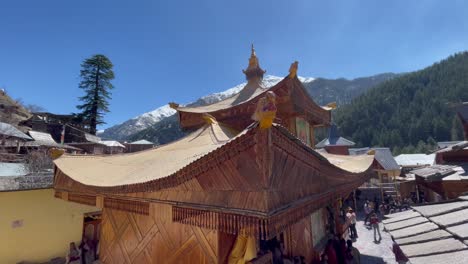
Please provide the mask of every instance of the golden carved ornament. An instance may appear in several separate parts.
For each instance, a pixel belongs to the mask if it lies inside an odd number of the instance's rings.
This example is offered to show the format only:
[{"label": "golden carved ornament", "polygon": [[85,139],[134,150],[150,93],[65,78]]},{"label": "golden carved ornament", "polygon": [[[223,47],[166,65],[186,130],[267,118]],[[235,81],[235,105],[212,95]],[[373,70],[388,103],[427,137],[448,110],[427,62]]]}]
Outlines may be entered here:
[{"label": "golden carved ornament", "polygon": [[298,65],[298,61],[296,61],[292,63],[289,70],[289,78],[293,78],[297,76]]},{"label": "golden carved ornament", "polygon": [[326,107],[330,108],[330,110],[333,110],[337,108],[337,103],[335,102],[331,102],[327,104]]},{"label": "golden carved ornament", "polygon": [[276,116],[277,109],[276,104],[276,96],[274,92],[270,91],[268,91],[265,96],[258,101],[256,110],[253,116],[252,115],[252,119],[259,122],[261,130],[262,129],[266,129],[271,127]]},{"label": "golden carved ornament", "polygon": [[216,120],[215,117],[210,114],[206,113],[204,113],[202,117],[205,121],[206,123],[212,125],[210,124],[214,124],[218,122]]},{"label": "golden carved ornament", "polygon": [[175,109],[177,109],[179,106],[180,105],[174,102],[170,102],[168,103],[170,108]]}]

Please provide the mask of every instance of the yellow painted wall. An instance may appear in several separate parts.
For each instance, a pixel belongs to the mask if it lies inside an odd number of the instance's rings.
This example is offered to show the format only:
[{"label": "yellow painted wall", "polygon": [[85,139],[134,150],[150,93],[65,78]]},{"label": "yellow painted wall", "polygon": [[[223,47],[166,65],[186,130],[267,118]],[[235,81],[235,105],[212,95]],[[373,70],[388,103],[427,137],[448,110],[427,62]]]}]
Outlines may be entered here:
[{"label": "yellow painted wall", "polygon": [[[54,197],[54,191],[51,189],[8,192],[0,192],[0,264],[8,264],[26,261],[43,262],[55,257],[66,257],[70,242],[79,242],[81,239],[84,213],[98,211],[98,208],[65,201]],[[23,224],[21,227],[13,228],[12,223],[17,220],[23,220]]]}]

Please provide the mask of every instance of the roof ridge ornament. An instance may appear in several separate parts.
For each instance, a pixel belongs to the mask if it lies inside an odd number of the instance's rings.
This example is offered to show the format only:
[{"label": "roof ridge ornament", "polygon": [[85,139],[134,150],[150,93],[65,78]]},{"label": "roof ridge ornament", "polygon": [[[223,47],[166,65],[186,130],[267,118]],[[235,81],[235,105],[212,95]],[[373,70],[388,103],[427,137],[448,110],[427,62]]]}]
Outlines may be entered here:
[{"label": "roof ridge ornament", "polygon": [[294,61],[291,65],[289,69],[289,78],[291,78],[291,79],[296,77],[297,75],[298,65],[298,61]]},{"label": "roof ridge ornament", "polygon": [[177,110],[177,109],[179,106],[180,105],[174,102],[169,102],[168,104],[170,108]]},{"label": "roof ridge ornament", "polygon": [[217,124],[217,121],[215,117],[210,114],[206,113],[205,112],[202,116],[202,117],[208,125]]},{"label": "roof ridge ornament", "polygon": [[249,82],[251,80],[258,79],[262,80],[263,78],[264,73],[266,73],[266,71],[260,68],[259,61],[256,55],[255,49],[253,43],[251,46],[251,55],[249,59],[249,63],[247,69],[243,70],[243,72],[246,76],[246,78]]},{"label": "roof ridge ornament", "polygon": [[276,96],[274,92],[270,91],[266,92],[264,97],[260,98],[257,104],[257,107],[254,114],[253,113],[252,119],[259,122],[261,130],[262,129],[267,129],[271,127],[276,116],[277,109],[276,104]]},{"label": "roof ridge ornament", "polygon": [[326,103],[326,107],[327,107],[331,110],[333,110],[337,108],[337,103],[335,102],[331,102],[327,104]]}]

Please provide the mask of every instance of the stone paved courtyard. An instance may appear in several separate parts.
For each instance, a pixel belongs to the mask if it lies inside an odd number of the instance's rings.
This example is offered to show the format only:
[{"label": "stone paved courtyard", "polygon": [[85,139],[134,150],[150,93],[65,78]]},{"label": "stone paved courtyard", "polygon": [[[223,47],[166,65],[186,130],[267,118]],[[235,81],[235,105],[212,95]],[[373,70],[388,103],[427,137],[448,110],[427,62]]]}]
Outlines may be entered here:
[{"label": "stone paved courtyard", "polygon": [[380,224],[382,239],[380,243],[374,243],[373,230],[368,228],[364,224],[362,215],[359,215],[358,221],[356,225],[357,230],[359,238],[353,243],[356,248],[361,252],[361,264],[380,264],[385,263],[396,264],[395,258],[393,253],[391,249],[392,245],[392,241],[390,236],[387,232],[383,231],[383,223]]}]

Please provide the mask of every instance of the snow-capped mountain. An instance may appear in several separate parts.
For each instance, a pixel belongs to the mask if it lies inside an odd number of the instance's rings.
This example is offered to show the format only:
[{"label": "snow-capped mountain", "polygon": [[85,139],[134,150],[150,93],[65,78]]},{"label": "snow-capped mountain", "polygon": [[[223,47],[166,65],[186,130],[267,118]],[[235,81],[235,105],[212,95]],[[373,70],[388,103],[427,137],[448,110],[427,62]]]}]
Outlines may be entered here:
[{"label": "snow-capped mountain", "polygon": [[[105,130],[100,136],[105,139],[124,140],[136,140],[145,139],[153,142],[157,144],[165,144],[181,137],[186,134],[180,129],[175,111],[166,105],[149,112],[141,115]],[[335,102],[339,105],[347,104],[354,98],[365,92],[380,83],[395,77],[397,74],[388,73],[367,77],[359,78],[351,80],[343,79],[331,79],[304,77],[299,77],[305,88],[311,96],[320,106],[331,102]],[[211,104],[223,100],[236,94],[244,87],[246,83],[242,83],[224,91],[204,96],[191,103],[186,106],[197,106]],[[263,81],[265,87],[271,87],[283,79],[282,77],[272,76],[266,76]]]},{"label": "snow-capped mountain", "polygon": [[104,130],[99,136],[105,139],[122,140],[133,134],[145,129],[151,126],[165,118],[175,114],[176,112],[175,110],[169,107],[169,105],[164,105],[164,106],[157,108],[154,110],[143,114],[126,121],[120,124],[116,125]]},{"label": "snow-capped mountain", "polygon": [[[164,119],[175,114],[175,110],[169,107],[169,105],[165,105],[126,121],[120,124],[116,125],[104,130],[100,135],[102,138],[118,140],[123,140],[132,135],[149,127],[150,127]],[[197,106],[210,104],[221,101],[238,93],[247,84],[244,82],[222,92],[210,94],[202,97],[191,103],[188,103],[189,106]],[[264,78],[263,83],[265,87],[270,87],[276,84],[284,78],[269,75]],[[299,77],[301,81],[305,81],[310,82],[314,80],[313,78],[307,78]]]}]

